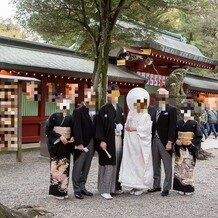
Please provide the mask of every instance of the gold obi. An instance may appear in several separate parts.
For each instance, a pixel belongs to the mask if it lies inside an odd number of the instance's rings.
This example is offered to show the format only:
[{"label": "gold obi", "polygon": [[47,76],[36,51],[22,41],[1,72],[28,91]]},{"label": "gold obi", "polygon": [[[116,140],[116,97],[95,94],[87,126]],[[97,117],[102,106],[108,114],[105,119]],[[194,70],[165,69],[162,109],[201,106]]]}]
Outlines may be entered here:
[{"label": "gold obi", "polygon": [[192,132],[178,132],[178,138],[182,143],[183,145],[187,145],[189,140],[190,142],[194,137],[194,133]]},{"label": "gold obi", "polygon": [[58,133],[63,136],[67,139],[70,139],[71,135],[71,129],[72,128],[68,127],[54,126],[53,130],[57,133]]}]

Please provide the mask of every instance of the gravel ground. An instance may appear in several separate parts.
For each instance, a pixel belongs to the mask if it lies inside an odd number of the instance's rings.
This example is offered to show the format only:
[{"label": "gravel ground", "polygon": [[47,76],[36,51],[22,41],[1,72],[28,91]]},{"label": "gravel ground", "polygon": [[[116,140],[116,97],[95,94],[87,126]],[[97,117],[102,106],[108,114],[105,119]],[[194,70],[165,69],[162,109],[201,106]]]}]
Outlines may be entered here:
[{"label": "gravel ground", "polygon": [[12,208],[27,206],[40,207],[51,213],[46,216],[53,217],[69,218],[74,217],[162,217],[218,217],[218,154],[218,149],[211,149],[210,151],[215,157],[208,160],[198,161],[195,169],[196,181],[196,193],[192,196],[181,196],[172,190],[169,196],[165,197],[160,196],[160,193],[154,193],[150,194],[146,193],[140,196],[131,196],[126,189],[123,195],[116,196],[111,200],[105,200],[98,194],[96,186],[97,180],[98,161],[97,156],[94,156],[87,184],[87,189],[95,193],[93,197],[87,197],[83,200],[75,199],[73,194],[71,181],[69,188],[69,199],[63,201],[55,199],[48,195],[49,177],[49,159],[39,157],[39,151],[29,151],[23,152],[23,163],[16,163],[15,154],[0,154],[0,203]]}]

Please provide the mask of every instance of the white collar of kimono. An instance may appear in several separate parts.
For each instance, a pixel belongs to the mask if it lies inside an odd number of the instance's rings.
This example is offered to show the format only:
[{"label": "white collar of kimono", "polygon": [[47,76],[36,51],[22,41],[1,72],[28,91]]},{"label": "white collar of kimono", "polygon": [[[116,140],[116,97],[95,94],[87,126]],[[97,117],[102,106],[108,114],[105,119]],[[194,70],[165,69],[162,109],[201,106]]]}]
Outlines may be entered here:
[{"label": "white collar of kimono", "polygon": [[116,104],[112,104],[116,111],[117,106],[116,105]]}]

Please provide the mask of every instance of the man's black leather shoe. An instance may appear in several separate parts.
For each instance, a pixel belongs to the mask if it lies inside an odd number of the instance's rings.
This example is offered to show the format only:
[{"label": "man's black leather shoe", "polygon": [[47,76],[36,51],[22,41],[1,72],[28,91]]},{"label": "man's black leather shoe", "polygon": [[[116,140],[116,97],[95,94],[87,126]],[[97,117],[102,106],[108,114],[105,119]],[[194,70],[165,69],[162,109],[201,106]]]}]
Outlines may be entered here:
[{"label": "man's black leather shoe", "polygon": [[156,188],[148,189],[147,192],[154,192],[161,191],[161,190],[160,186],[159,188]]},{"label": "man's black leather shoe", "polygon": [[77,199],[83,199],[84,198],[82,194],[80,193],[76,193],[75,196]]},{"label": "man's black leather shoe", "polygon": [[168,196],[169,194],[169,190],[164,190],[161,192],[161,196]]},{"label": "man's black leather shoe", "polygon": [[89,196],[93,196],[93,193],[90,192],[86,190],[81,190],[81,193],[84,195]]}]

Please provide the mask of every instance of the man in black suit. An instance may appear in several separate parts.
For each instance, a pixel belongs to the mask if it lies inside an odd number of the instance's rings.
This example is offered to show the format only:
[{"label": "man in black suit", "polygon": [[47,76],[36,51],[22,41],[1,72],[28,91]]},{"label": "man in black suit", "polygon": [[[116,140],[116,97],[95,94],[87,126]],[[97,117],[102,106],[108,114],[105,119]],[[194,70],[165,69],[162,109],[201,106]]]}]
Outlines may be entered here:
[{"label": "man in black suit", "polygon": [[176,108],[168,104],[166,104],[166,100],[169,96],[169,92],[163,88],[159,88],[157,96],[157,105],[149,109],[149,114],[151,115],[151,119],[153,123],[152,128],[152,151],[153,161],[154,179],[153,188],[148,190],[148,192],[152,192],[161,191],[161,159],[163,162],[165,174],[165,178],[161,195],[163,196],[167,196],[171,188],[172,182],[172,146],[175,139],[176,125],[177,119]]},{"label": "man in black suit", "polygon": [[92,193],[86,190],[85,186],[90,168],[92,159],[94,154],[94,144],[93,140],[94,132],[94,126],[93,119],[94,113],[91,114],[91,112],[94,112],[94,108],[93,102],[88,96],[94,95],[93,90],[91,89],[85,88],[85,100],[80,107],[74,110],[73,115],[73,130],[75,150],[74,155],[74,164],[73,168],[72,177],[74,192],[76,199],[83,199],[83,195],[90,196],[94,195]]}]

